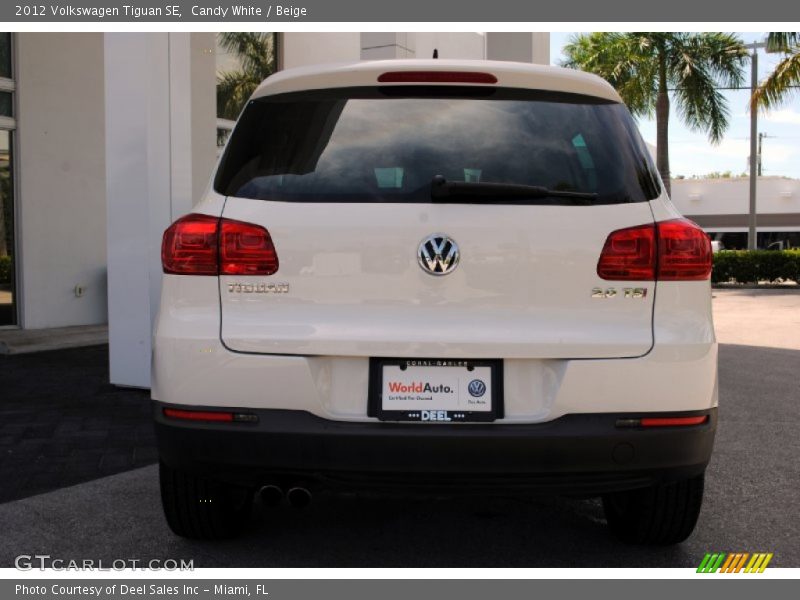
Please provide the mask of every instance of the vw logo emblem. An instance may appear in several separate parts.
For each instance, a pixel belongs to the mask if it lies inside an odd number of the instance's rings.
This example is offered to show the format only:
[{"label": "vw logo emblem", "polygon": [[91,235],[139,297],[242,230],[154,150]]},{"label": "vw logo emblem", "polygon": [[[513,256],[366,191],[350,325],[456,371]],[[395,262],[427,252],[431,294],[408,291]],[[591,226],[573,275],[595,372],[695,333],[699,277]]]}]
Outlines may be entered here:
[{"label": "vw logo emblem", "polygon": [[468,385],[468,390],[470,394],[474,397],[480,397],[484,395],[486,391],[486,384],[482,380],[476,379],[471,381]]},{"label": "vw logo emblem", "polygon": [[431,275],[440,276],[448,274],[455,270],[460,260],[460,252],[457,243],[445,234],[437,233],[425,238],[420,244],[418,250],[418,263],[423,270]]}]

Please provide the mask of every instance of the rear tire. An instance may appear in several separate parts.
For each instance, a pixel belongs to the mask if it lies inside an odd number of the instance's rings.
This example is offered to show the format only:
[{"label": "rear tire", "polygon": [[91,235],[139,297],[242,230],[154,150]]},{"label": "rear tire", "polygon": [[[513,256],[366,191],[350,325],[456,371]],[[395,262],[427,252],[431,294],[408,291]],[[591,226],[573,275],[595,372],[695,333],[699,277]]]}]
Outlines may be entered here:
[{"label": "rear tire", "polygon": [[186,538],[212,540],[230,538],[239,534],[247,522],[251,510],[253,495],[252,490],[174,469],[160,463],[160,482],[162,505],[168,525],[175,534]]},{"label": "rear tire", "polygon": [[636,544],[663,545],[677,544],[687,539],[694,529],[701,509],[704,486],[704,474],[695,477],[670,483],[659,484],[646,488],[614,493],[603,496],[603,506],[608,524],[612,532],[624,542]]}]

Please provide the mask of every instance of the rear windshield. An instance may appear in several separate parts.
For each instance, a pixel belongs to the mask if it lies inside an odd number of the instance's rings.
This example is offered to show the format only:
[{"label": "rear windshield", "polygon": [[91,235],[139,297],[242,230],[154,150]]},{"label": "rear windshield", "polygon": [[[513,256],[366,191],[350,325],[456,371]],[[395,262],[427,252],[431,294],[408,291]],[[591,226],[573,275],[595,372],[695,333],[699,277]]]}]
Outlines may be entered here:
[{"label": "rear windshield", "polygon": [[656,197],[660,190],[655,170],[628,111],[622,104],[579,95],[504,88],[394,86],[375,88],[342,88],[267,96],[248,102],[227,146],[215,180],[215,190],[224,195],[255,199],[306,202],[430,202],[433,177],[440,176],[451,182],[517,184],[593,194],[592,203],[604,204],[645,201]]}]

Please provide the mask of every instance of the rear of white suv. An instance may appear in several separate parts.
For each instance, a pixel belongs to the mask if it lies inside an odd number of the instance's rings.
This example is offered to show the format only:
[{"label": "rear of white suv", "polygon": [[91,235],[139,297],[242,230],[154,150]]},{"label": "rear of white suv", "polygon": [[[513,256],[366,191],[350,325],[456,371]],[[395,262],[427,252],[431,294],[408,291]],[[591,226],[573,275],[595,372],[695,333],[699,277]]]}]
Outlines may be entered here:
[{"label": "rear of white suv", "polygon": [[672,207],[629,114],[613,89],[600,79],[574,71],[510,63],[433,60],[368,62],[284,71],[266,80],[243,110],[205,200],[165,232],[162,253],[165,276],[154,347],[153,395],[161,464],[162,499],[169,524],[180,535],[205,538],[229,537],[245,526],[253,494],[260,489],[302,502],[314,488],[422,491],[549,491],[602,497],[609,525],[625,541],[672,544],[688,537],[696,523],[716,426],[716,349],[710,303],[711,248],[707,236]]}]

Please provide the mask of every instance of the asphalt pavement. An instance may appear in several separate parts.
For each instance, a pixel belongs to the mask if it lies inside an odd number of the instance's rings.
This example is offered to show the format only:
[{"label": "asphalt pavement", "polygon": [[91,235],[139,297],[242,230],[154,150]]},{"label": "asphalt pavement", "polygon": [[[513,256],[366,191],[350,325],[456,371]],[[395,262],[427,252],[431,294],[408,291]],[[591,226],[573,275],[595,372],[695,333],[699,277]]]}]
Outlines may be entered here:
[{"label": "asphalt pavement", "polygon": [[26,497],[155,463],[157,456],[148,391],[113,386],[108,381],[108,345],[99,345],[51,351],[8,355],[0,354],[0,503]]},{"label": "asphalt pavement", "polygon": [[715,453],[707,475],[707,490],[698,528],[685,544],[664,548],[626,546],[608,534],[599,502],[549,497],[530,499],[499,497],[449,499],[375,498],[318,495],[307,509],[255,507],[251,528],[239,539],[217,543],[187,541],[171,535],[160,509],[156,466],[151,466],[0,505],[0,525],[4,543],[0,547],[0,566],[12,566],[16,555],[37,553],[65,559],[193,559],[195,567],[667,567],[694,567],[708,551],[774,552],[772,566],[800,567],[800,461],[799,350],[722,344],[720,351],[720,420]]}]

